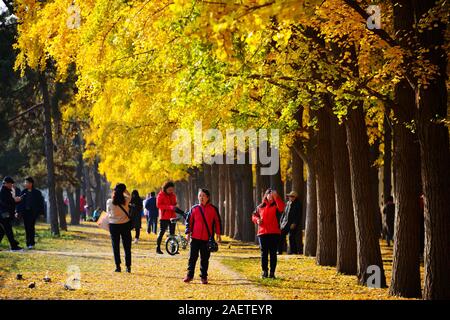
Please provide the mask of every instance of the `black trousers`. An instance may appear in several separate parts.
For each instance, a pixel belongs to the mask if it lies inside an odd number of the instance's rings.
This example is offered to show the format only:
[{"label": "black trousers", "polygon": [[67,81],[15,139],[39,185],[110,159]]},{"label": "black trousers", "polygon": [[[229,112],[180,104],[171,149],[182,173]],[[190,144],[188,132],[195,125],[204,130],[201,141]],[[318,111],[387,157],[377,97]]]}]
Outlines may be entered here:
[{"label": "black trousers", "polygon": [[26,236],[26,245],[29,246],[34,246],[35,244],[35,232],[36,216],[31,212],[25,212],[23,215],[24,224]]},{"label": "black trousers", "polygon": [[207,278],[208,275],[207,270],[208,272],[210,253],[207,248],[208,241],[200,240],[196,239],[192,239],[190,245],[190,252],[188,264],[188,277],[193,278],[196,264],[200,253],[200,274],[201,278]]},{"label": "black trousers", "polygon": [[18,246],[18,242],[15,240],[14,235],[12,228],[12,220],[9,218],[4,218],[0,217],[0,242],[1,242],[5,234],[10,244],[11,249],[12,249]]},{"label": "black trousers", "polygon": [[158,217],[156,216],[147,216],[147,233],[149,233],[154,232],[152,233],[157,234],[157,223]]},{"label": "black trousers", "polygon": [[302,244],[301,231],[298,225],[294,229],[282,230],[281,236],[279,244],[278,251],[280,254],[285,251],[286,251],[287,247],[286,236],[289,235],[289,248],[288,253],[291,254],[299,254],[303,252]]},{"label": "black trousers", "polygon": [[131,267],[131,244],[132,240],[131,231],[131,222],[123,224],[109,224],[111,238],[112,242],[112,246],[114,255],[114,258],[116,266],[120,266],[121,262],[120,251],[120,239],[122,239],[122,243],[124,248],[125,254],[125,262],[127,267]]},{"label": "black trousers", "polygon": [[277,252],[280,240],[280,234],[266,234],[264,235],[260,235],[259,238],[261,254],[261,266],[263,271],[268,271],[269,259],[270,254],[270,273],[275,273],[277,262]]},{"label": "black trousers", "polygon": [[171,223],[170,220],[160,220],[160,231],[157,240],[157,247],[159,248],[161,244],[162,240],[163,237],[168,227],[169,227],[170,236],[175,234],[175,227],[176,227],[175,223]]}]

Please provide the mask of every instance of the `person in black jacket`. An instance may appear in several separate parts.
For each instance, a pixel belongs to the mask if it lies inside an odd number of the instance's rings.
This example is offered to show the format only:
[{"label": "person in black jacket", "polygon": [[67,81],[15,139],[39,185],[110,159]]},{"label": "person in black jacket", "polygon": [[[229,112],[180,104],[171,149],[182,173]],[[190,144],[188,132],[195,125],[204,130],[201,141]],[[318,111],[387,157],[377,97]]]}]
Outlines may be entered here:
[{"label": "person in black jacket", "polygon": [[132,223],[133,227],[134,230],[135,228],[135,238],[134,243],[137,244],[139,240],[140,236],[141,222],[141,213],[143,209],[143,202],[137,190],[133,190],[131,194],[131,199],[129,205],[130,211],[130,215],[133,219]]},{"label": "person in black jacket", "polygon": [[21,198],[19,197],[13,197],[12,192],[14,181],[11,177],[8,176],[4,178],[1,190],[0,191],[0,243],[3,238],[5,234],[9,240],[11,251],[18,251],[22,250],[17,241],[15,240],[14,235],[12,228],[12,219],[14,218],[15,212],[16,203],[20,202]]},{"label": "person in black jacket", "polygon": [[[298,199],[298,195],[295,191],[291,191],[287,196],[289,200],[286,204],[285,209],[282,216],[280,220],[281,236],[279,246],[278,253],[281,254],[286,246],[286,237],[289,233],[289,254],[301,254],[303,250],[300,245],[298,234],[301,230],[301,224],[302,210],[300,201]],[[301,234],[300,237],[301,240]]]},{"label": "person in black jacket", "polygon": [[36,220],[39,216],[39,215],[44,213],[44,199],[41,192],[38,189],[34,188],[34,181],[32,177],[27,177],[24,184],[25,188],[21,194],[22,201],[18,204],[17,209],[18,214],[23,217],[26,236],[26,244],[28,249],[34,248],[35,244],[35,228]]}]

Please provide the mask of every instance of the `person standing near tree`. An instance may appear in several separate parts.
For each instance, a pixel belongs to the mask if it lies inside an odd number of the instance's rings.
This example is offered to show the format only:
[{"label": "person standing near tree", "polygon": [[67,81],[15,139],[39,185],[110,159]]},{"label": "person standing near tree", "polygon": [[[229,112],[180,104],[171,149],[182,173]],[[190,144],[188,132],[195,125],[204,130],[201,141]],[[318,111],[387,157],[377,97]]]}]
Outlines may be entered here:
[{"label": "person standing near tree", "polygon": [[131,194],[131,198],[129,206],[130,208],[130,216],[131,216],[133,220],[132,222],[132,226],[135,231],[135,237],[134,244],[137,244],[139,242],[141,225],[141,215],[143,207],[143,205],[142,200],[137,190],[133,190]]},{"label": "person standing near tree", "polygon": [[22,249],[18,244],[14,237],[14,234],[12,228],[12,220],[15,214],[16,203],[21,201],[21,197],[13,197],[12,193],[14,181],[10,176],[6,176],[3,181],[2,186],[0,190],[0,243],[4,235],[6,235],[9,241],[11,251],[21,251]]},{"label": "person standing near tree", "polygon": [[176,218],[176,209],[177,201],[175,193],[175,186],[172,181],[168,181],[162,186],[162,190],[158,194],[156,201],[156,205],[159,210],[160,230],[157,240],[157,245],[156,252],[159,254],[163,254],[160,248],[161,243],[164,235],[169,226],[170,235],[174,235],[176,225],[170,222],[170,218]]},{"label": "person standing near tree", "polygon": [[156,205],[156,201],[155,192],[151,192],[145,202],[145,208],[147,211],[147,233],[149,233],[154,232],[156,235],[157,233],[158,211],[158,209]]},{"label": "person standing near tree", "polygon": [[[275,278],[275,274],[277,262],[277,252],[280,239],[281,230],[279,221],[285,206],[283,201],[276,191],[269,188],[265,193],[261,204],[256,209],[252,216],[252,221],[258,225],[258,235],[260,244],[261,256],[262,278],[266,278],[269,277],[273,279]],[[268,266],[269,262],[269,254],[270,256],[270,275]]]},{"label": "person standing near tree", "polygon": [[44,199],[41,192],[34,187],[34,179],[31,177],[26,177],[24,182],[25,188],[22,192],[21,195],[22,200],[17,207],[17,211],[19,216],[23,218],[26,236],[26,244],[28,249],[33,249],[35,245],[35,228],[36,220],[44,211]]},{"label": "person standing near tree", "polygon": [[125,253],[126,270],[129,274],[131,271],[131,247],[132,243],[131,228],[131,222],[129,210],[130,195],[126,188],[125,184],[120,183],[115,186],[112,194],[112,198],[107,201],[106,205],[108,216],[110,233],[111,237],[112,245],[116,267],[115,272],[121,272],[120,242],[121,238],[124,249]]},{"label": "person standing near tree", "polygon": [[186,219],[186,229],[187,239],[190,244],[190,249],[188,265],[188,272],[183,281],[187,284],[193,280],[196,263],[200,253],[200,276],[202,284],[208,284],[208,272],[210,253],[208,249],[208,240],[215,235],[217,235],[217,241],[221,243],[221,221],[220,216],[216,207],[210,203],[210,194],[209,190],[203,188],[199,190],[198,196],[199,204],[194,205],[190,210]]},{"label": "person standing near tree", "polygon": [[286,245],[286,237],[289,233],[289,254],[299,254],[303,249],[299,247],[298,238],[298,233],[301,232],[301,217],[302,211],[301,204],[298,198],[298,194],[294,191],[291,191],[287,196],[289,200],[286,204],[285,208],[280,220],[281,236],[278,252],[281,255]]},{"label": "person standing near tree", "polygon": [[86,200],[84,195],[81,195],[80,198],[80,205],[79,209],[80,215],[81,220],[86,221]]},{"label": "person standing near tree", "polygon": [[394,200],[392,196],[388,196],[387,201],[383,209],[383,228],[388,248],[390,245],[390,241],[392,241],[394,237],[394,232],[395,210],[395,205],[393,201]]}]

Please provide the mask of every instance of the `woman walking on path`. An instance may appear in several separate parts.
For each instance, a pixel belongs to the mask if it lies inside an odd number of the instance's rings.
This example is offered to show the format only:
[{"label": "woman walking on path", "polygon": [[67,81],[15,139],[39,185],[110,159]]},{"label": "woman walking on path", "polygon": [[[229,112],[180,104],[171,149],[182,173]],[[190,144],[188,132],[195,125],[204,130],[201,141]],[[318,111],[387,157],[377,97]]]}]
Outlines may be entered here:
[{"label": "woman walking on path", "polygon": [[129,206],[130,208],[130,215],[133,219],[132,223],[132,227],[135,231],[135,238],[134,243],[137,244],[139,240],[140,236],[141,222],[141,213],[143,209],[143,203],[141,198],[137,190],[133,190],[131,194],[131,198]]},{"label": "woman walking on path", "polygon": [[190,210],[186,219],[186,228],[187,240],[190,241],[190,253],[188,265],[188,271],[187,275],[184,279],[184,282],[189,283],[194,277],[195,266],[200,252],[200,275],[202,284],[207,284],[208,268],[209,264],[210,252],[208,249],[208,241],[211,237],[214,238],[214,232],[217,236],[217,241],[221,243],[221,221],[220,216],[216,207],[210,203],[210,192],[206,189],[200,189],[198,195],[199,204],[193,206]]},{"label": "woman walking on path", "polygon": [[[277,251],[281,233],[279,220],[284,209],[285,205],[281,198],[274,189],[268,189],[265,193],[261,204],[256,209],[252,217],[253,222],[258,225],[258,235],[260,244],[261,256],[262,278],[275,278],[275,274],[277,262]],[[270,275],[268,268],[269,261],[268,260],[270,253]]]},{"label": "woman walking on path", "polygon": [[110,232],[116,268],[115,272],[121,272],[120,239],[122,239],[122,243],[124,248],[125,254],[126,272],[131,273],[131,244],[132,240],[131,233],[131,221],[129,211],[130,194],[126,189],[125,184],[119,183],[114,189],[112,195],[112,199],[108,199],[106,205],[108,215]]}]

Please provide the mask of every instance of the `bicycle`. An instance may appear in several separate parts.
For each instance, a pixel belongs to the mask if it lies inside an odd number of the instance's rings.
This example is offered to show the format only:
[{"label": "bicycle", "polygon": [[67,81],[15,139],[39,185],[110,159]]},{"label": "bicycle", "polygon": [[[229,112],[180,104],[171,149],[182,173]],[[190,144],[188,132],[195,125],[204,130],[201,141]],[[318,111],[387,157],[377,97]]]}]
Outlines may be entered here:
[{"label": "bicycle", "polygon": [[187,247],[188,243],[186,238],[181,232],[179,228],[179,224],[177,223],[182,217],[179,217],[175,218],[171,218],[169,222],[177,224],[176,225],[177,233],[179,234],[171,235],[169,234],[166,240],[165,245],[167,253],[171,255],[174,255],[178,253],[180,245],[184,251]]}]

